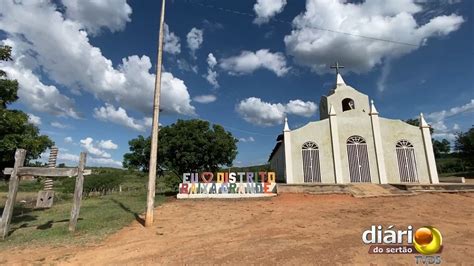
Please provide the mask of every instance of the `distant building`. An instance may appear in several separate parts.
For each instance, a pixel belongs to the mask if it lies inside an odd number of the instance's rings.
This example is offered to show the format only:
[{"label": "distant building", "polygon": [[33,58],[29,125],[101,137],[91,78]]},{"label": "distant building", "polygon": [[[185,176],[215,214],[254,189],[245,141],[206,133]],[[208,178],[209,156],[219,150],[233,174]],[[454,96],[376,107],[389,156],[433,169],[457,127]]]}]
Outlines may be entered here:
[{"label": "distant building", "polygon": [[338,71],[340,66],[336,64],[336,84],[327,96],[322,96],[320,103],[320,120],[309,123],[297,129],[290,130],[286,117],[283,134],[278,136],[277,143],[270,156],[269,161],[272,168],[279,177],[284,177],[287,183],[291,184],[304,183],[326,183],[330,184],[339,183],[367,182],[384,184],[391,183],[439,183],[429,127],[420,113],[420,127],[413,126],[402,121],[380,117],[372,100],[370,104],[368,96],[347,85]]}]

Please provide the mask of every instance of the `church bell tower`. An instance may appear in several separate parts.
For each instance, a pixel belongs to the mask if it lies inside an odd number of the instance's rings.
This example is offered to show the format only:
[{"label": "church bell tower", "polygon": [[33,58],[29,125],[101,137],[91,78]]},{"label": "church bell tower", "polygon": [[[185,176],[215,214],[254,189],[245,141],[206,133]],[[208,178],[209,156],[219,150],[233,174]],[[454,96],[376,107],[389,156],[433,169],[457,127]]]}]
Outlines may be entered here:
[{"label": "church bell tower", "polygon": [[329,109],[332,105],[334,109],[338,115],[349,116],[354,116],[367,115],[370,109],[369,100],[368,96],[358,91],[350,86],[346,84],[339,71],[339,70],[345,66],[342,66],[337,62],[331,68],[336,70],[336,81],[334,86],[329,92],[327,96],[322,96],[320,102],[320,120],[324,119],[329,118]]}]

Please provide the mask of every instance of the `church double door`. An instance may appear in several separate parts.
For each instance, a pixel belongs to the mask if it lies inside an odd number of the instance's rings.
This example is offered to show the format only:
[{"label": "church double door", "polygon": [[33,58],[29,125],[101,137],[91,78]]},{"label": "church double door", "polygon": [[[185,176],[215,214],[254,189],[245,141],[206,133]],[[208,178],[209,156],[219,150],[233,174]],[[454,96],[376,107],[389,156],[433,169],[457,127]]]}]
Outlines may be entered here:
[{"label": "church double door", "polygon": [[309,141],[304,143],[302,147],[303,168],[304,178],[304,182],[307,183],[317,182],[321,182],[320,160],[319,159],[319,149],[316,143]]},{"label": "church double door", "polygon": [[405,140],[400,140],[396,145],[396,150],[400,179],[401,182],[406,183],[404,182],[411,183],[418,182],[417,169],[414,146],[409,142]]},{"label": "church double door", "polygon": [[347,141],[347,147],[349,167],[350,177],[351,182],[371,182],[370,170],[369,165],[367,146],[365,139],[359,136],[351,136]]}]

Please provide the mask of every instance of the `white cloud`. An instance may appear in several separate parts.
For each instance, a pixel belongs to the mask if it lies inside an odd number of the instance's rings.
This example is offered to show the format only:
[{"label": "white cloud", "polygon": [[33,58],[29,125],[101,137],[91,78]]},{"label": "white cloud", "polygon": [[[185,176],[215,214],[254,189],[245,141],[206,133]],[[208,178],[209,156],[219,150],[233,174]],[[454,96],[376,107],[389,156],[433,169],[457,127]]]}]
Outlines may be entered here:
[{"label": "white cloud", "polygon": [[25,48],[10,39],[2,40],[2,44],[12,46],[12,56],[15,61],[0,61],[0,68],[5,71],[10,79],[16,79],[19,83],[18,97],[20,102],[24,103],[29,108],[34,111],[43,112],[59,116],[67,116],[75,118],[80,118],[74,107],[74,101],[60,92],[55,86],[43,84],[40,80],[27,65],[35,64],[32,60],[25,55],[20,55],[26,52]]},{"label": "white cloud", "polygon": [[456,135],[455,133],[451,133],[447,132],[449,133],[433,133],[432,137],[439,140],[444,139],[448,140],[452,145],[455,140],[456,140]]},{"label": "white cloud", "polygon": [[109,166],[122,167],[122,162],[115,160],[111,158],[95,158],[93,157],[88,160],[89,164],[90,163],[101,166]]},{"label": "white cloud", "polygon": [[68,143],[72,143],[73,141],[72,137],[69,136],[64,138],[64,142]]},{"label": "white cloud", "polygon": [[376,83],[378,91],[383,92],[386,88],[386,83],[389,75],[391,71],[391,65],[392,67],[391,59],[386,59],[385,62],[382,67],[381,74],[378,79]]},{"label": "white cloud", "polygon": [[286,111],[287,113],[301,116],[308,117],[312,116],[316,111],[318,106],[314,103],[309,101],[305,102],[301,100],[290,100],[288,104],[286,106]]},{"label": "white cloud", "polygon": [[474,99],[472,99],[467,103],[461,106],[457,106],[449,109],[450,110],[443,110],[438,112],[434,112],[426,115],[426,118],[433,121],[440,121],[450,117],[464,113],[474,112]]},{"label": "white cloud", "polygon": [[195,96],[193,100],[199,103],[205,104],[210,103],[216,101],[217,97],[214,95],[198,95],[200,96]]},{"label": "white cloud", "polygon": [[180,38],[175,35],[174,33],[169,31],[169,27],[165,22],[164,27],[164,51],[171,54],[179,54],[181,51]]},{"label": "white cloud", "polygon": [[252,97],[241,101],[237,107],[237,112],[242,116],[244,120],[253,124],[264,126],[270,126],[282,123],[284,118],[285,106],[279,103],[274,104],[263,102],[258,98]]},{"label": "white cloud", "polygon": [[187,35],[187,44],[189,48],[191,50],[191,54],[194,58],[195,54],[195,51],[200,48],[203,42],[203,31],[194,27],[193,27]]},{"label": "white cloud", "polygon": [[28,122],[36,126],[42,125],[41,124],[41,118],[38,116],[36,116],[32,114],[28,113],[27,116],[28,114]]},{"label": "white cloud", "polygon": [[66,17],[70,19],[78,22],[90,33],[94,35],[98,34],[102,28],[106,28],[113,32],[124,30],[126,23],[131,21],[130,16],[132,12],[132,8],[127,4],[127,0],[80,0],[82,1],[75,0],[62,0],[62,2],[66,8]]},{"label": "white cloud", "polygon": [[[189,93],[186,86],[183,81],[175,77],[169,72],[164,72],[162,75],[162,91],[161,104],[160,108],[162,108],[165,112],[169,112],[173,113],[191,115],[195,115],[195,108],[190,104],[191,100]],[[152,106],[150,105],[150,111]]]},{"label": "white cloud", "polygon": [[[123,91],[121,95],[114,95],[119,98],[119,103],[123,102],[125,107],[133,107],[133,109],[141,111],[147,114],[151,112],[153,105],[153,93],[154,89],[155,75],[148,73],[152,66],[149,58],[144,55],[141,59],[137,56],[133,56],[126,60],[124,58],[124,63],[121,68],[126,73],[127,85],[123,87]],[[191,115],[195,115],[195,110],[191,103],[191,99],[184,81],[175,77],[170,72],[163,72],[161,79],[161,104],[160,108],[169,113],[173,113]]]},{"label": "white cloud", "polygon": [[257,16],[254,20],[254,23],[259,24],[267,23],[271,18],[277,14],[282,12],[287,2],[286,0],[257,0],[257,1],[254,6],[254,10]]},{"label": "white cloud", "polygon": [[[96,157],[86,149],[87,153],[88,151],[87,164],[89,166],[103,166],[122,167],[122,162],[118,161],[111,158]],[[69,153],[67,149],[59,147],[58,159],[58,163],[65,163],[69,166],[77,166],[79,159],[79,155],[75,154]],[[35,161],[46,163],[49,157],[49,152],[47,151],[42,153],[40,158]],[[84,140],[88,141],[88,137]]]},{"label": "white cloud", "polygon": [[54,121],[50,123],[51,126],[56,128],[63,129],[69,128],[69,126],[56,121]]},{"label": "white cloud", "polygon": [[254,97],[250,97],[240,102],[237,106],[237,111],[243,118],[245,120],[250,123],[261,126],[271,126],[283,123],[284,117],[288,114],[292,114],[307,117],[309,117],[315,113],[317,109],[317,105],[311,101],[305,102],[301,100],[290,100],[287,104],[263,102],[261,99]]},{"label": "white cloud", "polygon": [[[136,56],[132,56],[123,60],[123,64],[120,68],[124,73],[126,77],[126,81],[120,93],[110,94],[107,92],[105,99],[122,103],[125,108],[129,107],[141,111],[146,114],[151,114],[153,103],[153,98],[155,75],[148,73],[152,66],[149,58],[145,56],[141,57]],[[195,115],[195,110],[191,103],[191,99],[185,83],[181,79],[174,77],[170,72],[163,72],[161,79],[161,108],[164,112],[191,115]]]},{"label": "white cloud", "polygon": [[207,63],[210,69],[214,68],[217,64],[217,60],[213,54],[211,53],[209,53],[207,59]]},{"label": "white cloud", "polygon": [[[82,30],[83,24],[64,18],[51,2],[31,1],[22,1],[21,5],[13,1],[7,1],[0,6],[0,27],[12,41],[19,44],[26,53],[21,53],[25,57],[23,62],[28,62],[23,68],[15,67],[14,71],[24,76],[29,75],[36,71],[43,71],[49,80],[66,87],[77,93],[85,91],[106,102],[115,103],[124,108],[131,109],[142,112],[146,115],[151,113],[153,102],[153,95],[155,75],[150,72],[152,65],[149,57],[133,55],[122,59],[122,63],[118,67],[114,68],[112,61],[104,57],[100,49],[90,44],[88,33]],[[35,75],[36,80],[30,77],[19,80],[20,84],[19,96],[33,108],[59,114],[68,115],[73,117],[78,115],[74,112],[72,100],[63,95],[53,86],[46,86],[42,84],[29,84],[33,82],[41,83]],[[190,97],[186,86],[183,81],[175,77],[170,73],[164,72],[162,79],[162,109],[166,112],[185,114],[194,114],[194,108],[190,103]],[[30,88],[37,88],[32,93]],[[36,98],[47,99],[45,102]],[[43,92],[50,94],[46,97]]]},{"label": "white cloud", "polygon": [[212,53],[209,53],[207,58],[208,70],[207,68],[208,72],[207,75],[205,75],[206,80],[215,88],[218,88],[219,86],[217,79],[218,74],[217,73],[214,69],[214,68],[217,64],[217,60]]},{"label": "white cloud", "polygon": [[[74,154],[68,153],[63,153],[59,152],[58,155],[58,160],[64,161],[68,161],[73,162],[77,164],[79,161],[79,156]],[[88,162],[90,159],[91,158],[88,158]],[[46,155],[46,159],[47,157],[49,155]]]},{"label": "white cloud", "polygon": [[89,153],[92,155],[102,158],[111,158],[111,155],[103,150],[97,147],[96,146],[93,142],[93,138],[89,137],[80,140],[80,143],[83,148]]},{"label": "white cloud", "polygon": [[217,76],[218,76],[217,72],[209,68],[208,67],[208,72],[206,76],[205,77],[208,82],[215,88],[218,88],[219,86],[219,84],[217,80]]},{"label": "white cloud", "polygon": [[106,103],[105,106],[98,108],[94,108],[94,112],[93,116],[97,119],[103,121],[110,122],[130,128],[139,131],[144,131],[149,123],[151,118],[145,118],[142,120],[138,120],[131,117],[127,114],[126,110],[121,107],[115,108],[113,105]]},{"label": "white cloud", "polygon": [[[88,156],[87,161],[87,165],[94,166],[107,166],[122,167],[122,163],[111,158],[98,158],[90,156]],[[65,162],[69,162],[73,165],[77,165],[79,161],[79,156],[75,154],[67,153],[60,153],[62,152],[58,153],[58,161]],[[45,155],[47,159],[47,157],[49,155]]]},{"label": "white cloud", "polygon": [[321,0],[307,0],[305,12],[297,16],[293,21],[293,31],[284,38],[288,54],[294,57],[295,62],[301,65],[309,67],[320,74],[330,71],[329,66],[337,60],[343,63],[347,70],[359,73],[367,72],[385,60],[402,56],[419,48],[419,46],[411,46],[373,40],[319,29],[325,29],[389,40],[420,45],[426,44],[426,39],[437,36],[444,36],[458,29],[464,21],[462,17],[454,14],[435,17],[423,25],[419,25],[414,16],[422,10],[422,6],[417,4],[412,0],[391,0],[383,1],[369,0],[356,4],[345,1]]},{"label": "white cloud", "polygon": [[203,27],[207,30],[211,32],[215,32],[215,31],[224,29],[224,25],[218,22],[212,21],[205,19],[201,22],[203,23]]},{"label": "white cloud", "polygon": [[272,53],[267,49],[262,49],[255,52],[247,51],[243,51],[240,55],[222,59],[220,63],[220,67],[225,70],[229,72],[229,74],[237,75],[248,74],[252,73],[256,70],[262,68],[268,69],[273,72],[278,76],[283,76],[289,71],[289,67],[286,66],[286,60],[283,54],[278,52],[276,53]]},{"label": "white cloud", "polygon": [[452,143],[455,141],[456,137],[456,133],[460,131],[459,125],[455,124],[451,127],[446,126],[445,121],[441,120],[442,121],[437,121],[429,124],[433,127],[434,131],[432,137],[436,139],[446,139]]},{"label": "white cloud", "polygon": [[[152,117],[144,117],[142,120],[143,125],[147,128],[151,128],[152,127],[153,119]],[[158,125],[161,126],[161,123]]]},{"label": "white cloud", "polygon": [[453,107],[448,110],[444,110],[430,113],[425,116],[427,120],[434,129],[433,138],[440,139],[445,138],[452,142],[453,140],[454,142],[456,135],[454,134],[460,131],[460,127],[458,124],[454,124],[451,128],[446,125],[446,120],[452,117],[463,114],[470,113],[474,112],[474,99],[471,99],[470,102],[460,106]]},{"label": "white cloud", "polygon": [[197,74],[198,73],[198,69],[197,65],[193,65],[186,60],[182,58],[181,59],[177,59],[177,65],[179,69],[184,71],[193,72]]},{"label": "white cloud", "polygon": [[239,142],[240,141],[245,143],[246,142],[254,142],[255,140],[254,138],[250,136],[251,137],[245,138],[239,138]]},{"label": "white cloud", "polygon": [[43,112],[58,116],[68,116],[74,118],[79,118],[79,115],[75,109],[74,104],[74,100],[61,93],[54,85],[44,85],[34,73],[31,70],[24,68],[15,61],[12,65],[0,64],[3,70],[7,73],[9,78],[16,79],[19,83],[18,97],[20,102],[24,103],[27,107],[34,111]]},{"label": "white cloud", "polygon": [[118,147],[118,145],[112,142],[114,141],[111,140],[100,140],[98,144],[99,147],[103,149],[107,149],[111,150],[109,149],[116,150]]}]

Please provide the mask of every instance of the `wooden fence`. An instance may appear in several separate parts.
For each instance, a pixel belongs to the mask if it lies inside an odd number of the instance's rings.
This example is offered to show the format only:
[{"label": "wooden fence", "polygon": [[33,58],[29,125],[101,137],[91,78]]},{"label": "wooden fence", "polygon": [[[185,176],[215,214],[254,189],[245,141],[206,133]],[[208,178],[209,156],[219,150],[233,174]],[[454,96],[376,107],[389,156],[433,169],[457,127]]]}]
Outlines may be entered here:
[{"label": "wooden fence", "polygon": [[85,168],[87,153],[83,152],[80,155],[79,164],[77,168],[51,168],[29,167],[23,167],[27,151],[23,149],[17,149],[15,153],[15,162],[13,168],[7,168],[3,171],[5,175],[10,175],[8,195],[0,222],[0,235],[1,239],[5,239],[8,235],[9,230],[18,189],[20,177],[24,175],[41,176],[49,177],[51,178],[63,176],[70,176],[68,177],[76,176],[73,204],[70,217],[69,226],[69,231],[74,232],[76,228],[77,222],[79,215],[83,191],[84,175],[91,175],[91,170],[86,170]]}]

